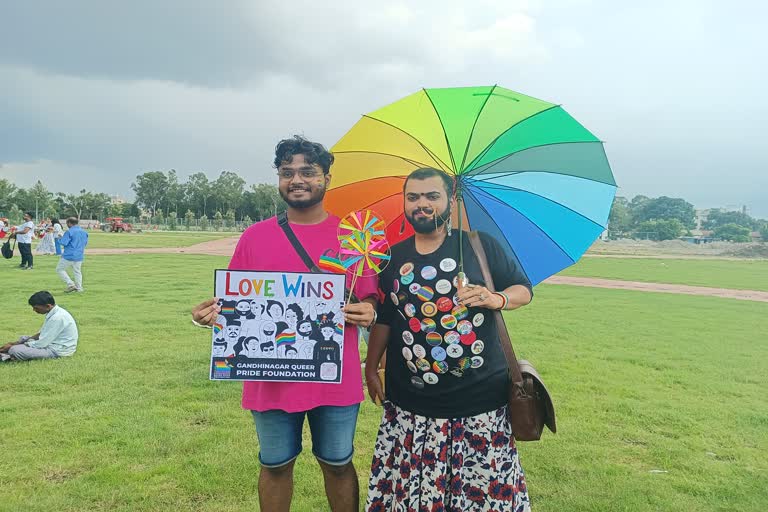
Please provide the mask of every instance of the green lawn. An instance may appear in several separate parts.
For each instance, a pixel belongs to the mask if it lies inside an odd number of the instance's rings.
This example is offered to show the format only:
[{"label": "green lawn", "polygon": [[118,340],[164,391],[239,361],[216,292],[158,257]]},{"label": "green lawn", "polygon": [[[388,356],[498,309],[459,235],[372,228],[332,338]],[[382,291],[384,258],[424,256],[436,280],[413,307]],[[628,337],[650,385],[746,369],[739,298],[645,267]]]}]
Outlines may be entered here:
[{"label": "green lawn", "polygon": [[597,277],[601,278],[714,287],[768,291],[768,260],[718,260],[688,259],[637,259],[633,258],[585,257],[571,267],[562,272],[560,275],[586,277]]},{"label": "green lawn", "polygon": [[[521,356],[531,359],[543,374],[557,405],[559,434],[520,446],[535,511],[764,511],[768,502],[768,338],[768,304],[714,298],[542,285],[532,305],[507,316]],[[240,384],[207,381],[208,332],[191,326],[189,311],[194,302],[210,295],[212,269],[226,264],[228,258],[187,255],[90,256],[84,265],[86,294],[56,296],[79,320],[81,345],[73,359],[0,365],[0,428],[3,438],[0,472],[5,482],[0,511],[257,511],[258,447],[250,416],[239,408]],[[16,270],[6,261],[0,266],[6,335],[33,333],[43,320],[25,304],[31,292],[44,288],[57,293],[63,286],[53,271],[55,259],[41,259],[32,273]],[[311,442],[305,434],[305,451],[297,465],[294,511],[327,511],[319,469],[309,453]],[[359,418],[355,461],[364,489],[381,409],[366,402]]]},{"label": "green lawn", "polygon": [[228,232],[184,232],[160,231],[154,232],[150,231],[139,233],[107,233],[99,231],[89,231],[89,243],[88,248],[147,248],[170,247],[185,247],[212,240],[238,236],[240,233]]}]

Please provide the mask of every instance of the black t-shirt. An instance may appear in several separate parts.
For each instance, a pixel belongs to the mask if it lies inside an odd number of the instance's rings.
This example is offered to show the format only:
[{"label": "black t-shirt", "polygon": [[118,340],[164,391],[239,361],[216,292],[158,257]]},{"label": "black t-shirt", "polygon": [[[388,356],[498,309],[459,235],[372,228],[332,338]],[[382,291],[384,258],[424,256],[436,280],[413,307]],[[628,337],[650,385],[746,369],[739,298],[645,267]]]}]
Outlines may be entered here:
[{"label": "black t-shirt", "polygon": [[[385,298],[377,322],[391,327],[387,349],[386,398],[406,410],[432,418],[454,418],[472,416],[497,409],[507,403],[508,366],[500,346],[493,312],[487,309],[457,306],[455,299],[459,256],[459,235],[454,231],[435,252],[423,256],[415,250],[415,240],[412,236],[392,247],[390,263],[380,276],[380,285]],[[515,284],[526,285],[530,290],[530,282],[515,259],[505,253],[501,245],[487,234],[481,232],[480,237],[497,291]],[[463,238],[464,271],[470,284],[485,285],[479,264],[465,232]]]}]

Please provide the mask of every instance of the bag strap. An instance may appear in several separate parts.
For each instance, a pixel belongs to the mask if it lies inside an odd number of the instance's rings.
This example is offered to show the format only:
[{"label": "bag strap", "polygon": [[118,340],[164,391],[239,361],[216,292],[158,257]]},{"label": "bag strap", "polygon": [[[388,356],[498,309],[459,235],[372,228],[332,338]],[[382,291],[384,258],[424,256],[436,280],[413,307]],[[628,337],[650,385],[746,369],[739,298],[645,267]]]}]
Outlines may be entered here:
[{"label": "bag strap", "polygon": [[296,252],[310,271],[316,273],[320,273],[321,271],[315,264],[299,241],[289,224],[286,212],[281,212],[277,217],[278,223]]},{"label": "bag strap", "polygon": [[[498,332],[498,338],[507,362],[511,379],[513,383],[520,383],[522,386],[523,378],[512,345],[510,337],[500,310],[493,310],[495,320]],[[477,231],[472,231],[468,233],[469,240],[477,258],[487,288],[493,292],[495,289],[492,276],[490,272],[485,251]]]},{"label": "bag strap", "polygon": [[[286,211],[279,213],[276,220],[296,252],[300,257],[310,272],[317,273],[325,273],[320,269],[319,269],[297,238],[289,223]],[[351,290],[349,290],[350,298],[350,302],[359,302],[359,300]]]}]

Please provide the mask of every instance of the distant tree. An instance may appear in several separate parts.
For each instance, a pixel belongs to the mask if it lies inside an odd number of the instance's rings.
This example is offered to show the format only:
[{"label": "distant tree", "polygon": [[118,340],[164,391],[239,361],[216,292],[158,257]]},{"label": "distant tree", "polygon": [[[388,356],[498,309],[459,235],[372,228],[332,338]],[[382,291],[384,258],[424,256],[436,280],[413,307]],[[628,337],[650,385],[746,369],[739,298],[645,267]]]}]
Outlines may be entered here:
[{"label": "distant tree", "polygon": [[611,233],[617,233],[616,234],[628,232],[630,230],[632,222],[631,213],[628,200],[625,197],[617,196],[614,198],[609,217],[609,223],[608,228]]},{"label": "distant tree", "polygon": [[48,191],[44,184],[39,179],[30,189],[17,188],[10,202],[17,205],[23,211],[27,211],[32,212],[36,219],[39,220],[48,215],[55,214],[56,204],[54,200],[54,194]]},{"label": "distant tree", "polygon": [[225,222],[225,226],[230,228],[234,227],[235,223],[235,212],[232,208],[228,209],[225,215],[224,216]]},{"label": "distant tree", "polygon": [[243,217],[242,221],[244,228],[246,228],[253,224],[253,221],[250,216],[247,215]]},{"label": "distant tree", "polygon": [[704,229],[713,230],[720,226],[728,224],[734,224],[755,230],[759,228],[760,221],[742,212],[736,211],[730,211],[710,210],[706,220],[702,226]]},{"label": "distant tree", "polygon": [[151,218],[151,222],[155,224],[164,224],[165,220],[165,217],[164,212],[162,208],[158,208],[155,212],[155,213]]},{"label": "distant tree", "polygon": [[286,204],[282,199],[276,186],[269,184],[259,184],[257,185],[252,185],[250,190],[244,193],[244,198],[243,211],[249,216],[255,219],[262,220],[280,213],[286,209]]},{"label": "distant tree", "polygon": [[200,218],[199,226],[202,231],[207,231],[209,227],[209,221],[208,217],[204,214]]},{"label": "distant tree", "polygon": [[632,199],[629,205],[630,209],[635,210],[641,207],[651,199],[644,195],[635,195]]},{"label": "distant tree", "polygon": [[213,220],[213,226],[215,230],[221,230],[223,223],[223,216],[221,212],[222,211],[217,210],[214,215]]},{"label": "distant tree", "polygon": [[632,216],[635,221],[639,223],[655,220],[667,220],[676,219],[686,228],[691,228],[695,227],[695,213],[693,205],[682,199],[663,196],[657,198],[640,201],[637,206],[632,209]]},{"label": "distant tree", "polygon": [[223,171],[214,183],[213,187],[215,193],[216,203],[219,210],[226,210],[230,209],[237,210],[240,206],[242,202],[245,182],[238,174],[230,171]]},{"label": "distant tree", "polygon": [[713,237],[728,241],[737,242],[750,242],[751,240],[750,232],[751,232],[750,228],[733,223],[729,223],[715,228],[713,232]]},{"label": "distant tree", "polygon": [[169,230],[176,230],[178,221],[177,212],[173,211],[171,211],[168,215],[168,226]]},{"label": "distant tree", "polygon": [[190,230],[195,218],[195,215],[193,211],[188,209],[184,216],[185,220],[185,225],[187,230]]},{"label": "distant tree", "polygon": [[213,194],[213,186],[204,173],[198,172],[190,176],[186,185],[186,191],[193,208],[195,208],[198,215],[206,215],[208,203]]},{"label": "distant tree", "polygon": [[89,193],[87,197],[87,201],[85,206],[86,218],[105,218],[112,205],[111,199],[107,194],[102,192],[103,193]]},{"label": "distant tree", "polygon": [[126,205],[125,203],[114,203],[110,201],[107,207],[106,212],[106,217],[127,217],[128,215],[124,213],[124,209]]},{"label": "distant tree", "polygon": [[83,217],[83,212],[87,209],[89,204],[91,201],[91,193],[86,191],[85,189],[83,189],[77,194],[69,194],[59,193],[58,198],[65,207],[67,215],[73,215],[79,219]]},{"label": "distant tree", "polygon": [[166,196],[168,188],[168,179],[164,173],[160,171],[147,172],[137,176],[135,182],[131,184],[131,188],[136,194],[136,203],[148,209],[154,217],[156,211],[163,202]]},{"label": "distant tree", "polygon": [[16,225],[20,225],[23,219],[23,213],[21,209],[15,204],[11,204],[11,205],[7,212],[7,216],[11,224]]},{"label": "distant tree", "polygon": [[17,189],[16,185],[15,185],[6,179],[2,178],[4,179],[0,179],[0,212],[7,213],[9,212],[12,205],[16,204],[14,198]]},{"label": "distant tree", "polygon": [[762,225],[760,226],[759,231],[761,238],[763,242],[768,243],[768,221],[763,221]]},{"label": "distant tree", "polygon": [[675,239],[679,237],[684,232],[684,227],[678,219],[663,219],[661,220],[650,220],[639,223],[636,227],[634,231],[636,238],[649,239],[661,241]]}]

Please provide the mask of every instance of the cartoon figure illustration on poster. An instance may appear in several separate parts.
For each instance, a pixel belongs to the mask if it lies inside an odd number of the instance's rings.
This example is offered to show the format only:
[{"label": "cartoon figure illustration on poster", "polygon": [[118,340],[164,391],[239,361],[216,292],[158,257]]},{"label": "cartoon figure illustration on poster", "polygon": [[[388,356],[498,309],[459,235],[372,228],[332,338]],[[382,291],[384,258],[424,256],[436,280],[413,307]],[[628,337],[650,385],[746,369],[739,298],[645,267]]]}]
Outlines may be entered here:
[{"label": "cartoon figure illustration on poster", "polygon": [[266,308],[266,302],[258,299],[254,299],[250,301],[250,314],[243,324],[241,331],[242,336],[254,336],[259,337],[260,327]]},{"label": "cartoon figure illustration on poster", "polygon": [[344,329],[342,308],[344,304],[345,276],[336,274],[263,272],[231,270],[215,270],[215,295],[220,297],[221,312],[212,339],[211,380],[252,380],[294,382],[318,382],[341,383]]}]

